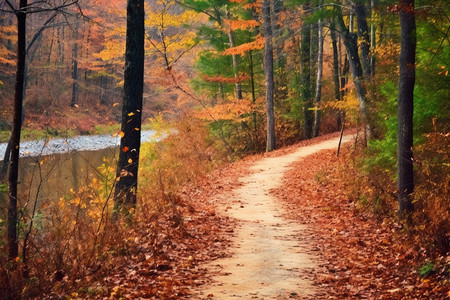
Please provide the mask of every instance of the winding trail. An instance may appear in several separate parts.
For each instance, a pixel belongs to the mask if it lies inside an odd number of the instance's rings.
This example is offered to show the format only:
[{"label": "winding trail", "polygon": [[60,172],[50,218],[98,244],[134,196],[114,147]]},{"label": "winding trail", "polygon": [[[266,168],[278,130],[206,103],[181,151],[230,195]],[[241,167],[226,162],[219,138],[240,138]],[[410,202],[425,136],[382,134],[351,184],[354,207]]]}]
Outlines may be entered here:
[{"label": "winding trail", "polygon": [[[320,294],[320,290],[314,286],[310,277],[311,269],[315,268],[317,259],[308,243],[307,226],[301,225],[283,218],[284,210],[275,197],[270,194],[271,190],[279,187],[284,174],[292,163],[322,150],[337,148],[339,138],[335,138],[314,145],[301,147],[291,153],[277,157],[270,157],[257,161],[251,168],[252,174],[241,179],[242,185],[226,196],[230,199],[224,204],[224,213],[233,218],[237,219],[239,224],[232,239],[231,256],[211,262],[207,267],[210,273],[214,274],[211,284],[197,293],[200,299],[313,299]],[[345,135],[342,142],[350,141],[353,135]]]}]

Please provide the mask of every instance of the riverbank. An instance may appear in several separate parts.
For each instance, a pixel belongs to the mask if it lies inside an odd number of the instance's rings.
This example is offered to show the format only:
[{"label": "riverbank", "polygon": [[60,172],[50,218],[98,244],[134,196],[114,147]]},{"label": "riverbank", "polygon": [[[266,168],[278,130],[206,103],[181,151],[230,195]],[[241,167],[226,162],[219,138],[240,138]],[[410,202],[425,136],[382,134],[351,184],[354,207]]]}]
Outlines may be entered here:
[{"label": "riverbank", "polygon": [[[44,139],[21,142],[20,149],[20,153],[21,157],[32,157],[66,153],[73,151],[95,151],[119,146],[120,142],[120,136],[117,134],[107,134],[105,135],[89,135],[77,136],[69,138],[54,138],[48,137]],[[145,130],[141,132],[141,140],[144,142],[149,142],[155,139],[155,131],[151,130]],[[3,157],[8,143],[0,143],[0,159],[4,158]]]}]

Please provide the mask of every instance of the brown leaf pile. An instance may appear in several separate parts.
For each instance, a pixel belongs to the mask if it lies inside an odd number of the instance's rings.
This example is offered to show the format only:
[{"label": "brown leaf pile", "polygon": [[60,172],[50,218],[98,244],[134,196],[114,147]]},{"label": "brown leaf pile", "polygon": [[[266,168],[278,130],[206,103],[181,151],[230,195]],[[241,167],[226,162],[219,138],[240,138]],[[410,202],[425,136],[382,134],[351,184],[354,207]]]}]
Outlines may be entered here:
[{"label": "brown leaf pile", "polygon": [[[445,270],[438,271],[426,278],[421,278],[418,273],[418,269],[427,259],[424,249],[416,245],[412,237],[402,232],[402,227],[393,221],[383,220],[369,212],[357,209],[356,204],[349,201],[347,196],[352,187],[352,183],[343,181],[343,172],[348,171],[349,166],[344,158],[336,158],[336,151],[324,151],[294,164],[292,169],[285,175],[283,187],[272,192],[283,201],[290,213],[287,217],[308,225],[312,230],[312,242],[320,259],[320,268],[315,270],[315,283],[325,291],[328,299],[448,299],[448,284],[445,280]],[[446,257],[441,257],[441,262],[445,265]]]},{"label": "brown leaf pile", "polygon": [[[85,288],[71,293],[66,296],[86,298],[105,299],[135,299],[139,298],[152,299],[178,299],[189,298],[195,288],[209,281],[207,268],[201,267],[207,262],[225,256],[235,223],[227,217],[219,216],[215,214],[218,193],[226,194],[239,184],[237,178],[246,173],[247,163],[244,161],[238,164],[232,164],[215,171],[203,178],[198,186],[188,185],[180,192],[175,215],[171,210],[148,217],[148,222],[140,227],[130,230],[127,239],[123,242],[123,246],[118,250],[111,266],[102,266],[111,269],[106,273],[110,275],[100,280],[87,280]],[[65,296],[59,293],[58,297]]]},{"label": "brown leaf pile", "polygon": [[[287,208],[288,213],[286,217],[308,225],[303,238],[311,243],[309,249],[320,258],[318,269],[314,270],[314,281],[321,288],[320,299],[446,299],[449,291],[443,280],[445,270],[438,270],[428,278],[420,278],[417,268],[426,262],[426,256],[422,248],[416,245],[410,237],[401,231],[401,227],[393,221],[383,221],[378,217],[357,208],[355,204],[349,201],[347,196],[352,184],[343,180],[342,172],[349,168],[343,156],[350,151],[344,148],[344,155],[337,159],[334,151],[324,151],[297,162],[285,176],[283,187],[272,191]],[[322,141],[338,135],[333,134],[310,141],[306,141],[274,152],[251,156],[239,162],[222,167],[200,180],[198,185],[186,185],[178,196],[176,209],[148,216],[148,222],[142,222],[140,227],[132,229],[121,247],[114,253],[110,265],[101,267],[108,269],[106,278],[86,278],[84,288],[58,297],[109,299],[192,299],[194,290],[206,283],[210,283],[210,275],[204,266],[207,262],[229,255],[231,237],[236,224],[235,220],[215,214],[218,207],[224,208],[232,190],[241,184],[238,179],[250,173],[249,168],[252,162],[263,157],[283,155],[303,146]]]}]

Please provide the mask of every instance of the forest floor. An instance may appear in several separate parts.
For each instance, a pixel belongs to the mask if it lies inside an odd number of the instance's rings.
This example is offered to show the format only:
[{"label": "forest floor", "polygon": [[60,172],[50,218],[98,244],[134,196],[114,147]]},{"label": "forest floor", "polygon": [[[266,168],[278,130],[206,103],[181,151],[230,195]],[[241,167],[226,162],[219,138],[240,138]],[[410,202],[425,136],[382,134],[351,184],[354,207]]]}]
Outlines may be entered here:
[{"label": "forest floor", "polygon": [[[343,173],[349,168],[348,157],[352,150],[350,142],[344,144],[340,158],[335,157],[338,137],[335,133],[266,154],[255,155],[216,170],[201,180],[199,184],[185,187],[180,196],[179,203],[184,222],[175,230],[163,230],[164,222],[173,223],[173,217],[157,223],[161,231],[149,247],[149,230],[155,230],[154,224],[135,233],[136,253],[124,261],[117,261],[110,275],[102,280],[103,295],[110,297],[165,299],[445,299],[449,297],[448,281],[444,280],[446,270],[437,270],[426,277],[419,276],[418,268],[426,263],[426,257],[395,221],[385,220],[349,201],[348,194],[353,184],[343,179]],[[346,135],[346,141],[352,140],[352,135]],[[151,257],[145,253],[160,253]]]}]

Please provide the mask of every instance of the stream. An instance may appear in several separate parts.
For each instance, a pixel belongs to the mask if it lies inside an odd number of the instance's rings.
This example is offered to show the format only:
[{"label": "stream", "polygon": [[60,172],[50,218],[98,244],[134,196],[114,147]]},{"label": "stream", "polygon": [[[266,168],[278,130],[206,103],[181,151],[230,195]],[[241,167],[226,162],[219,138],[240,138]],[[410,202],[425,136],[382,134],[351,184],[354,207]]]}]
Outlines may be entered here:
[{"label": "stream", "polygon": [[[80,136],[64,139],[56,139],[20,142],[19,179],[19,200],[23,204],[32,202],[36,199],[40,202],[55,201],[69,193],[71,189],[77,190],[82,186],[87,184],[94,178],[98,176],[98,167],[105,163],[115,168],[120,140],[120,136],[102,135],[94,135],[92,136]],[[154,131],[141,131],[141,143],[155,140]],[[7,144],[0,143],[0,158],[3,159]],[[6,203],[7,193],[0,193],[0,207]]]}]

